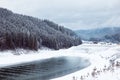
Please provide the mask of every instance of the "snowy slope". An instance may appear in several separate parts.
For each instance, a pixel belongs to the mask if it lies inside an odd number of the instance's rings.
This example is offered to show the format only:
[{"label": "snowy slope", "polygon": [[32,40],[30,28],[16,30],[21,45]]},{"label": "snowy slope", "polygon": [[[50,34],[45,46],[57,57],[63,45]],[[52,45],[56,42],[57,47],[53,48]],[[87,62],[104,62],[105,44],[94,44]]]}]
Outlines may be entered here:
[{"label": "snowy slope", "polygon": [[[81,54],[81,50],[83,55],[84,53],[85,55],[85,57],[89,58],[89,59],[91,62],[92,63],[90,67],[89,65],[89,67],[84,69],[71,74],[66,76],[54,79],[52,80],[120,80],[120,66],[118,67],[114,66],[116,67],[111,67],[111,62],[109,61],[114,60],[112,61],[118,60],[116,61],[120,62],[120,52],[119,52],[120,50],[119,45],[111,44],[113,45],[105,44],[84,44],[81,46],[79,46],[79,51],[75,51],[78,52],[78,55]],[[85,54],[83,51],[86,51]],[[106,69],[111,68],[108,70]],[[82,47],[82,50],[81,49]],[[76,54],[77,56],[77,53]]]},{"label": "snowy slope", "polygon": [[[67,49],[63,49],[56,51],[44,48],[43,49],[38,51],[39,52],[29,51],[18,49],[16,52],[12,51],[8,51],[0,52],[0,67],[6,66],[9,65],[17,64],[26,62],[30,62],[31,61],[44,59],[54,57],[67,56],[71,56],[84,57],[82,58],[90,60],[91,64],[90,66],[86,68],[81,70],[65,76],[54,79],[51,80],[83,80],[87,80],[116,80],[120,80],[120,72],[119,74],[120,69],[118,67],[114,67],[114,72],[111,72],[111,67],[110,70],[104,72],[104,69],[109,68],[111,65],[112,61],[120,61],[120,49],[119,47],[120,45],[114,44],[104,44],[106,43],[93,44],[90,42],[83,42],[85,43],[79,46],[75,47],[74,47]],[[113,78],[108,79],[110,75]],[[94,72],[95,69],[95,75],[91,74]],[[97,71],[98,73],[96,73]],[[99,73],[99,75],[97,74]],[[27,54],[28,53],[30,54]],[[19,54],[21,55],[18,55]]]}]

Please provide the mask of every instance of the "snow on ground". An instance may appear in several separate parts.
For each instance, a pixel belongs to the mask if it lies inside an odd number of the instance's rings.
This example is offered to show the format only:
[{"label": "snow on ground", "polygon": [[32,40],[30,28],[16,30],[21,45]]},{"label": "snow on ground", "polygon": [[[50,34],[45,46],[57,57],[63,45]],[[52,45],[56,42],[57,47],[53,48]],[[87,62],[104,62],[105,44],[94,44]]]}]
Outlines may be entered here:
[{"label": "snow on ground", "polygon": [[[111,67],[112,63],[112,61],[119,60],[120,63],[120,45],[112,44],[113,45],[109,44],[84,44],[80,46],[77,46],[80,48],[74,47],[73,51],[74,49],[75,51],[75,55],[81,56],[82,55],[90,60],[91,64],[92,65],[88,67],[79,71],[73,73],[59,78],[53,79],[54,80],[120,80],[120,67],[115,67]],[[114,70],[112,69],[114,68]],[[108,69],[110,70],[107,70]]]},{"label": "snow on ground", "polygon": [[[10,65],[23,63],[32,61],[37,60],[45,59],[53,57],[68,56],[82,57],[82,58],[90,60],[91,64],[89,67],[83,69],[78,71],[65,76],[54,79],[51,80],[108,80],[120,80],[120,77],[117,76],[120,76],[120,68],[116,67],[115,68],[114,72],[112,72],[109,70],[105,72],[104,73],[104,69],[109,68],[113,61],[120,61],[120,45],[114,44],[108,44],[104,43],[94,44],[87,42],[85,42],[85,43],[79,46],[68,48],[70,49],[62,49],[57,51],[44,48],[36,52],[37,51],[32,51],[19,49],[15,51],[6,51],[0,52],[0,67],[2,67]],[[93,72],[96,70],[99,74],[99,75],[100,76],[96,75],[94,77]],[[112,77],[112,78],[109,77],[113,76]]]}]

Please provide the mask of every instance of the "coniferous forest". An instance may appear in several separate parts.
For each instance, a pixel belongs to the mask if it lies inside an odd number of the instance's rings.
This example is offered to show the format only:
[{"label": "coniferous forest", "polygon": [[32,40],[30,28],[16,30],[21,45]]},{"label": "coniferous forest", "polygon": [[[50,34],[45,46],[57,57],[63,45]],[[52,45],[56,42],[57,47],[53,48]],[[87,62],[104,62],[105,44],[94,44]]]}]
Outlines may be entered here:
[{"label": "coniferous forest", "polygon": [[20,48],[33,50],[37,50],[43,46],[46,47],[57,50],[59,49],[73,47],[71,46],[76,46],[82,43],[80,38],[71,30],[59,25],[54,23],[54,22],[47,20],[43,20],[29,16],[14,13],[11,11],[6,9],[0,8],[0,50],[13,49]]}]

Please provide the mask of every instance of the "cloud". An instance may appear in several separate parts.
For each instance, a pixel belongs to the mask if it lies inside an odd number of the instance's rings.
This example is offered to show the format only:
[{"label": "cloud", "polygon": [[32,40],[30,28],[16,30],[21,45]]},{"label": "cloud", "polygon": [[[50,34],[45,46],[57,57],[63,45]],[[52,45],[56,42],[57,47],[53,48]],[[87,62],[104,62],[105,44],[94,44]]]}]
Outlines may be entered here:
[{"label": "cloud", "polygon": [[114,16],[109,19],[100,26],[103,26],[116,27],[120,27],[120,15],[115,15],[117,16]]},{"label": "cloud", "polygon": [[[118,17],[120,13],[120,0],[18,0],[0,0],[0,7],[4,7],[9,9],[17,13],[19,13],[33,16],[41,18],[49,19],[55,22],[65,26],[72,29],[79,29],[94,28],[99,27],[105,25],[105,21],[107,25],[112,23],[109,23],[109,19],[110,19],[117,15]],[[119,19],[116,22],[117,17],[115,17],[114,22],[116,23],[120,22]]]}]

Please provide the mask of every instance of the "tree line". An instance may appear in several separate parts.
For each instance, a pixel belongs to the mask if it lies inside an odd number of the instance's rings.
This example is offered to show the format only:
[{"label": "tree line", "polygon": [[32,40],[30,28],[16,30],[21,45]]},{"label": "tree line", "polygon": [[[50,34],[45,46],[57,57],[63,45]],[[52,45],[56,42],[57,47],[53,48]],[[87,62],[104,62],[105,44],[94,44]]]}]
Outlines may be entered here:
[{"label": "tree line", "polygon": [[59,26],[59,25],[54,23],[54,22],[47,20],[43,20],[29,16],[14,13],[11,11],[6,9],[0,8],[0,48],[1,50],[8,49],[24,48],[25,49],[37,50],[42,46],[43,46],[58,50],[59,49],[64,48],[68,48],[72,46],[76,46],[82,43],[81,39],[78,37],[76,35],[72,30],[62,27],[64,26]]}]

